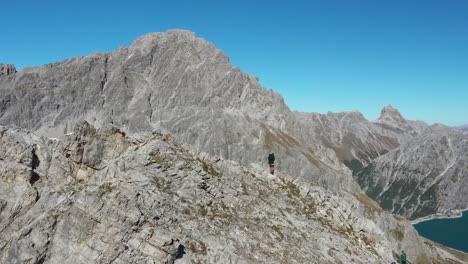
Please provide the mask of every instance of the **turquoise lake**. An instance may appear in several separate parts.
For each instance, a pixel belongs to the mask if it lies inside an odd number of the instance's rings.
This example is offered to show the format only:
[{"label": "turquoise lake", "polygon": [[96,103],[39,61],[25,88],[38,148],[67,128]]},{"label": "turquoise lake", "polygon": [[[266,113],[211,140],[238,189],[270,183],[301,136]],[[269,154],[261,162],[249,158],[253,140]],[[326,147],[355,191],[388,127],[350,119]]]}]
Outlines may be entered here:
[{"label": "turquoise lake", "polygon": [[459,218],[449,219],[435,219],[419,223],[413,226],[416,228],[420,235],[436,242],[468,253],[468,211],[463,212],[463,217]]}]

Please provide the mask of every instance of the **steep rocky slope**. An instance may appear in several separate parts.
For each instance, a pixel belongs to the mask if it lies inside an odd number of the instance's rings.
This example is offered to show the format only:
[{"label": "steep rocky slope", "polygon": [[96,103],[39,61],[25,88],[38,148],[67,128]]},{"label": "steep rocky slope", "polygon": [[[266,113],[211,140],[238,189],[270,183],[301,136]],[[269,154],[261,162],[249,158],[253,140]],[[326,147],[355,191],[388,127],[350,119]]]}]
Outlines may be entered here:
[{"label": "steep rocky slope", "polygon": [[317,142],[333,150],[340,161],[348,165],[352,162],[356,163],[365,164],[378,157],[398,147],[403,143],[420,134],[427,126],[425,123],[418,121],[406,121],[399,112],[390,105],[382,109],[380,118],[375,122],[368,121],[361,113],[355,112],[329,113],[325,115],[317,113],[306,113],[296,112],[294,113],[300,122],[312,128],[312,138]]},{"label": "steep rocky slope", "polygon": [[314,113],[296,113],[300,121],[306,123],[315,129],[315,134],[313,138],[318,139],[320,143],[334,150],[338,158],[352,170],[355,178],[363,190],[386,210],[413,219],[436,213],[445,213],[453,209],[464,209],[468,207],[468,198],[466,194],[468,189],[468,135],[459,130],[440,125],[429,126],[423,122],[406,120],[396,109],[389,105],[382,110],[380,118],[374,122],[369,122],[358,112],[318,114]]},{"label": "steep rocky slope", "polygon": [[442,125],[434,125],[429,127],[419,136],[403,144],[399,147],[382,156],[375,159],[368,165],[361,168],[357,162],[354,172],[356,178],[363,189],[385,209],[412,219],[436,213],[445,213],[452,209],[464,209],[468,207],[468,152],[468,134]]},{"label": "steep rocky slope", "polygon": [[114,128],[97,130],[83,122],[70,134],[51,141],[22,130],[0,126],[0,263],[260,263],[363,263],[390,263],[401,249],[407,249],[412,263],[466,263],[467,255],[447,249],[419,237],[408,221],[386,213],[364,195],[359,193],[334,193],[310,184],[296,184],[284,177],[265,174],[263,168],[244,167],[234,162],[191,151],[178,144],[171,135],[147,134],[131,137]]},{"label": "steep rocky slope", "polygon": [[109,54],[98,53],[36,68],[26,68],[12,75],[0,77],[0,124],[8,125],[13,124],[50,137],[55,137],[68,133],[76,122],[84,119],[100,128],[111,123],[129,134],[160,129],[174,134],[182,141],[210,154],[237,161],[245,165],[253,161],[265,165],[267,153],[275,151],[280,169],[291,174],[334,190],[344,189],[353,190],[358,189],[347,168],[340,163],[332,151],[309,140],[308,126],[299,123],[284,103],[281,96],[260,86],[257,79],[242,72],[237,68],[233,68],[225,54],[210,43],[197,37],[192,32],[176,30],[163,33],[152,33],[139,38],[129,47],[123,47]]},{"label": "steep rocky slope", "polygon": [[[13,65],[0,65],[0,125],[16,125],[52,139],[68,133],[77,122],[86,120],[97,127],[104,127],[111,124],[132,135],[157,130],[173,134],[182,142],[189,144],[197,150],[238,162],[245,166],[255,163],[265,165],[267,153],[274,152],[277,157],[277,168],[294,179],[320,185],[331,191],[344,191],[356,192],[361,190],[356,181],[386,209],[414,218],[436,211],[444,211],[453,207],[467,207],[461,193],[437,199],[437,206],[432,203],[419,204],[426,190],[423,180],[427,177],[411,173],[400,173],[406,167],[386,161],[386,166],[395,165],[393,172],[389,172],[378,160],[392,160],[395,152],[409,152],[405,156],[413,155],[412,149],[418,144],[424,147],[424,140],[432,130],[424,123],[405,120],[401,114],[390,105],[385,107],[377,121],[370,122],[357,112],[320,114],[291,112],[284,103],[281,96],[260,86],[257,79],[233,67],[226,55],[212,44],[195,36],[193,32],[176,30],[163,33],[153,33],[140,37],[129,47],[122,47],[111,53],[97,53],[35,68],[27,68],[17,72]],[[396,178],[412,179],[406,184],[422,192],[411,198],[393,188],[399,189],[398,181],[391,187]],[[466,172],[448,170],[432,188],[453,188],[439,185],[449,179],[460,177],[460,184],[465,184]],[[430,136],[435,149],[444,149],[443,145],[437,145],[449,131]],[[426,171],[431,160],[427,159],[423,162],[412,165],[412,170]],[[438,162],[429,166],[435,171],[443,172],[447,167],[446,162]],[[433,159],[445,160],[444,152],[433,151]],[[461,150],[458,155],[466,153]]]}]

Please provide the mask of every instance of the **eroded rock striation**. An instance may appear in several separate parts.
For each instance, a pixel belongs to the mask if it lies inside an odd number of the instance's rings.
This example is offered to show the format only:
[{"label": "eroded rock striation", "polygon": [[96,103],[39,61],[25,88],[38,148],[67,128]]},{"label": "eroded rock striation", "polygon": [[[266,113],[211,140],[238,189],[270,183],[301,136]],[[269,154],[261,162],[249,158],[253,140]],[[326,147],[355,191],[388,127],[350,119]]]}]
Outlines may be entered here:
[{"label": "eroded rock striation", "polygon": [[130,137],[116,128],[96,129],[86,123],[80,123],[71,134],[52,140],[40,137],[20,129],[0,127],[0,205],[0,262],[6,263],[259,263],[362,263],[363,259],[372,263],[390,263],[401,249],[408,249],[412,263],[463,263],[468,259],[466,255],[442,247],[419,237],[409,222],[400,217],[389,215],[363,193],[335,193],[307,183],[295,183],[282,175],[270,175],[254,164],[249,169],[235,162],[192,151],[182,146],[169,134],[148,133]]},{"label": "eroded rock striation", "polygon": [[429,127],[419,136],[403,144],[390,152],[371,161],[367,166],[355,168],[355,177],[363,189],[385,209],[404,216],[413,219],[437,213],[446,213],[454,209],[464,209],[468,207],[468,176],[468,136],[463,132],[441,125],[434,125]]},{"label": "eroded rock striation", "polygon": [[[330,191],[355,193],[363,189],[386,209],[413,218],[466,207],[467,201],[464,195],[466,172],[466,152],[463,148],[467,134],[453,132],[449,129],[435,129],[422,122],[406,120],[392,105],[385,106],[378,121],[370,122],[358,112],[332,113],[325,114],[291,112],[279,94],[261,87],[257,78],[244,73],[230,64],[228,57],[211,43],[195,36],[191,31],[173,30],[162,33],[153,33],[140,37],[129,47],[122,47],[111,53],[97,53],[35,68],[27,68],[17,72],[13,65],[0,65],[0,124],[20,127],[49,138],[58,138],[73,131],[75,125],[85,119],[98,129],[111,125],[130,135],[135,136],[153,131],[169,133],[196,150],[237,162],[246,167],[266,165],[267,154],[273,152],[277,157],[276,169],[295,180],[321,186]],[[446,148],[444,144],[449,138],[458,146],[452,149]],[[88,167],[99,168],[97,161],[84,160]],[[85,150],[99,156],[101,147],[97,144],[94,149]],[[449,168],[451,161],[457,162]]]},{"label": "eroded rock striation", "polygon": [[384,209],[409,218],[414,219],[438,213],[446,213],[455,209],[464,209],[468,207],[468,197],[466,193],[468,186],[468,171],[466,167],[468,163],[468,135],[460,130],[441,125],[430,126],[422,122],[406,120],[396,109],[389,105],[384,107],[378,120],[369,123],[359,112],[335,113],[329,113],[325,115],[314,113],[295,113],[300,121],[315,128],[314,133],[311,137],[321,144],[334,150],[338,158],[352,170],[354,177],[361,187],[369,196],[377,201]]},{"label": "eroded rock striation", "polygon": [[158,130],[173,134],[183,142],[191,145],[202,151],[247,165],[253,161],[259,164],[266,164],[267,153],[275,152],[278,158],[277,168],[295,177],[322,185],[332,190],[359,190],[349,170],[338,160],[332,150],[310,141],[310,127],[299,122],[285,104],[281,96],[260,86],[258,79],[242,72],[231,65],[226,55],[209,42],[195,36],[194,32],[175,30],[163,33],[152,33],[139,38],[129,47],[123,47],[109,54],[99,53],[84,57],[79,57],[41,67],[24,69],[10,78],[0,78],[0,124],[15,125],[49,137],[56,137],[69,133],[77,122],[83,119],[100,128],[112,124],[130,134]]}]

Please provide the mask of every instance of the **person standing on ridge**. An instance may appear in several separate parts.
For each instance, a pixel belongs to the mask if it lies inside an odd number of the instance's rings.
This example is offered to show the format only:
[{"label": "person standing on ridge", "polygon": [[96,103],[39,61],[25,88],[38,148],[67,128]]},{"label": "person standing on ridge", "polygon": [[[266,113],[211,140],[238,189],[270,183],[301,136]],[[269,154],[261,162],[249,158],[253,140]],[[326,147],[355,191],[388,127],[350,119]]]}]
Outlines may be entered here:
[{"label": "person standing on ridge", "polygon": [[274,174],[274,167],[275,157],[273,153],[272,153],[268,155],[268,158],[269,170],[271,174]]},{"label": "person standing on ridge", "polygon": [[401,258],[401,263],[403,264],[407,264],[407,253],[406,255],[405,251],[402,251],[400,258]]}]

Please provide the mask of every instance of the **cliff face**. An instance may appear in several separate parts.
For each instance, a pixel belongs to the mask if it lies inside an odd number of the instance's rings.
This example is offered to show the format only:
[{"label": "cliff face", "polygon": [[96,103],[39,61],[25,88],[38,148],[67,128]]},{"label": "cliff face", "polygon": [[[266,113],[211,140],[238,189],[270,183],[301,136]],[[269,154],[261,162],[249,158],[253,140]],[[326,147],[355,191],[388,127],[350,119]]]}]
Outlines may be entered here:
[{"label": "cliff face", "polygon": [[14,65],[10,64],[0,64],[0,77],[5,76],[7,76],[12,75],[16,73],[16,69]]},{"label": "cliff face", "polygon": [[362,193],[332,193],[322,188],[305,183],[295,184],[285,175],[268,175],[263,169],[255,166],[248,168],[231,161],[195,152],[179,145],[169,134],[148,133],[130,137],[115,128],[97,130],[86,123],[80,123],[70,134],[53,140],[42,138],[23,130],[0,127],[0,240],[0,263],[230,263],[360,263],[364,260],[373,263],[390,263],[401,249],[408,250],[412,263],[462,263],[467,260],[465,255],[444,249],[419,237],[409,222],[385,212]]},{"label": "cliff face", "polygon": [[307,137],[309,129],[307,125],[300,124],[284,103],[281,96],[260,86],[257,79],[232,67],[224,53],[208,42],[187,31],[170,31],[165,33],[148,34],[136,40],[129,48],[123,47],[110,54],[99,53],[37,68],[24,69],[10,78],[0,78],[0,124],[13,124],[50,137],[56,137],[68,133],[76,123],[83,119],[98,127],[112,124],[131,134],[148,131],[159,130],[171,133],[183,142],[194,146],[199,150],[247,165],[251,163],[266,164],[267,153],[276,152],[279,169],[306,181],[318,183],[332,190],[359,190],[347,168],[341,164],[330,150],[311,141]]}]

